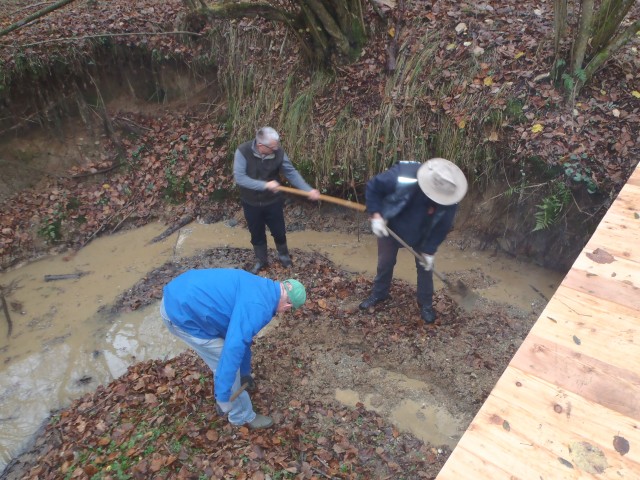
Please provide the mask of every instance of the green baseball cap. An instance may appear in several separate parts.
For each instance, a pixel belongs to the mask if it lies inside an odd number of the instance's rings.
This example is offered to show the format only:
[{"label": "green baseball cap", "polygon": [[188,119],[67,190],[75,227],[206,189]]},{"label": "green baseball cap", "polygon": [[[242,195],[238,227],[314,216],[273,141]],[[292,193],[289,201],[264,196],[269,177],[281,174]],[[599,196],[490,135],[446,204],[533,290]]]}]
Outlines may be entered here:
[{"label": "green baseball cap", "polygon": [[306,300],[306,292],[305,288],[302,283],[297,280],[293,279],[288,279],[283,282],[290,301],[292,305],[293,310],[300,308],[304,304]]}]

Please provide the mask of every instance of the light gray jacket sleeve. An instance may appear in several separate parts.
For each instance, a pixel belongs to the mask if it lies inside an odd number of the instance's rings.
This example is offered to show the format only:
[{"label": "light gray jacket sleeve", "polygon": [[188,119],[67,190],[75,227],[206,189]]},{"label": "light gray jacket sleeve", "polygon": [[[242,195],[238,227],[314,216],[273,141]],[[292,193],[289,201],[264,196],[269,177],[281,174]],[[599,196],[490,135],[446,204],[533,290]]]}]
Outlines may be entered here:
[{"label": "light gray jacket sleeve", "polygon": [[247,161],[244,155],[237,149],[234,155],[234,165],[233,169],[234,173],[234,180],[237,185],[251,190],[262,191],[266,190],[266,182],[261,180],[254,179],[248,176],[246,172]]},{"label": "light gray jacket sleeve", "polygon": [[283,164],[282,162],[281,171],[284,175],[294,187],[307,192],[313,189],[303,178],[300,174],[295,168],[286,153],[284,153]]}]

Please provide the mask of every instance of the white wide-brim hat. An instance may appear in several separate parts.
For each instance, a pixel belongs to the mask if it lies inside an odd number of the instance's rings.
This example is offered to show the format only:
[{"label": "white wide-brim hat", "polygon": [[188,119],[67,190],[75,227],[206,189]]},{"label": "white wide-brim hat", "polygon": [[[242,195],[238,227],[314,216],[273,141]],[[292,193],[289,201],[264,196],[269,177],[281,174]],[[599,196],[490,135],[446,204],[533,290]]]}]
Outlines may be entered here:
[{"label": "white wide-brim hat", "polygon": [[435,202],[441,205],[452,205],[461,201],[467,192],[468,187],[468,183],[464,174],[460,168],[451,161],[441,158],[433,158],[421,165],[417,172],[417,177],[418,183],[423,193]]}]

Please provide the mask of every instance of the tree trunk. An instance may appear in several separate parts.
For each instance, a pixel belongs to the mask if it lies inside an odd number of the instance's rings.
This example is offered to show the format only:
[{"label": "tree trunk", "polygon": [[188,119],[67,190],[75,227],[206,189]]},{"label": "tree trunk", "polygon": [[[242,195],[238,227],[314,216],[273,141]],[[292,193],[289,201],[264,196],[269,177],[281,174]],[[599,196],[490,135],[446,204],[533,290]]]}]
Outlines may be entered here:
[{"label": "tree trunk", "polygon": [[602,4],[593,20],[593,37],[590,43],[593,52],[597,52],[602,49],[605,45],[614,35],[621,23],[637,0],[603,0]]},{"label": "tree trunk", "polygon": [[554,0],[554,53],[557,58],[559,55],[559,48],[562,38],[566,35],[567,15],[567,0]]},{"label": "tree trunk", "polygon": [[592,20],[594,12],[594,0],[581,0],[580,17],[578,30],[572,51],[572,59],[570,69],[571,74],[575,76],[580,76],[580,72],[583,64],[589,39],[591,36]]},{"label": "tree trunk", "polygon": [[615,38],[611,39],[610,43],[602,48],[589,62],[584,69],[585,75],[585,83],[590,80],[600,67],[614,54],[622,47],[630,41],[640,30],[640,20],[636,20],[633,24],[630,25],[617,35]]},{"label": "tree trunk", "polygon": [[202,7],[200,2],[193,0],[183,0],[191,10],[193,15],[203,15],[211,19],[220,18],[258,17],[282,23],[293,32],[300,41],[304,52],[312,63],[323,66],[352,61],[358,58],[366,39],[363,13],[362,0],[292,0],[292,4],[298,7],[296,13],[263,2],[253,3],[223,3]]},{"label": "tree trunk", "polygon": [[[594,75],[614,53],[630,41],[639,30],[639,20],[622,29],[621,25],[638,0],[599,0],[599,9],[595,9],[596,0],[574,0],[574,4],[580,4],[580,14],[579,23],[572,47],[568,52],[562,50],[562,36],[567,24],[567,8],[568,0],[554,0],[554,12],[555,56],[551,73],[555,83],[564,79],[569,99],[573,100],[584,85],[592,79]],[[564,70],[566,64],[568,69]]]},{"label": "tree trunk", "polygon": [[76,0],[61,0],[30,15],[27,17],[1,30],[0,31],[0,37],[20,28],[32,21],[46,15],[51,12],[68,4]]}]

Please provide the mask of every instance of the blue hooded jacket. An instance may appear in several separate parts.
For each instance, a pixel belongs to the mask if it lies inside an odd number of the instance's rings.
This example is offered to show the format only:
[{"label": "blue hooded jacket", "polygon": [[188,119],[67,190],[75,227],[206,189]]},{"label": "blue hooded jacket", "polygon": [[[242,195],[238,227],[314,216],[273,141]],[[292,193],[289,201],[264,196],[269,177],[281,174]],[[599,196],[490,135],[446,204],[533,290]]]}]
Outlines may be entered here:
[{"label": "blue hooded jacket", "polygon": [[237,371],[243,375],[251,373],[251,344],[254,336],[275,316],[280,298],[280,283],[269,279],[257,276],[243,270],[233,269],[202,269],[187,271],[170,281],[163,289],[165,311],[171,322],[182,330],[197,338],[206,339],[225,338],[220,360],[214,375],[214,387],[216,400],[228,403]]}]

